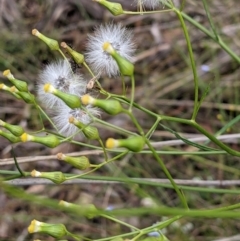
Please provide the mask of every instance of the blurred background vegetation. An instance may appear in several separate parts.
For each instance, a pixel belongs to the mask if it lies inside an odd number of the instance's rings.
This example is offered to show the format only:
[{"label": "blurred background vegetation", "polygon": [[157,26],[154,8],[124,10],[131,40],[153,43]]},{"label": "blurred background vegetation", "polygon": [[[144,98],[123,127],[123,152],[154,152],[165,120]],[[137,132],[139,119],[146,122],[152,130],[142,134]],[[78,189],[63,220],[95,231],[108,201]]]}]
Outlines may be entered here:
[{"label": "blurred background vegetation", "polygon": [[[98,24],[110,22],[119,22],[133,30],[137,48],[135,59],[136,87],[136,102],[157,113],[185,118],[191,118],[194,96],[193,78],[184,37],[178,20],[174,13],[114,17],[96,3],[89,0],[54,0],[50,1],[8,0],[0,0],[0,70],[10,69],[15,77],[27,81],[32,92],[34,93],[39,71],[48,63],[62,57],[55,53],[51,52],[46,45],[30,34],[33,27],[52,38],[67,42],[76,50],[84,53],[87,36]],[[239,65],[214,42],[191,24],[187,23],[199,75],[200,96],[210,83],[210,91],[203,103],[197,118],[198,122],[209,132],[215,133],[240,113],[239,82],[240,72]],[[92,203],[101,208],[135,207],[162,204],[170,206],[178,206],[179,202],[174,190],[137,185],[87,183],[79,185],[35,185],[23,187],[29,193],[77,203]],[[33,205],[0,192],[0,240],[32,240],[39,236],[29,235],[26,229],[32,219],[50,222],[63,222],[72,232],[94,239],[127,232],[126,228],[100,218],[89,220],[84,218],[76,220],[58,211]],[[163,160],[174,178],[211,180],[240,179],[239,158],[228,155],[204,156],[164,155]],[[240,225],[237,219],[203,219],[185,218],[163,231],[170,240],[195,240],[199,241],[212,240],[239,234]],[[240,51],[240,13],[238,0],[219,1],[211,0],[208,5],[219,34],[237,55]],[[127,155],[124,159],[99,170],[96,174],[100,175],[151,178],[166,178],[160,168],[150,155]],[[12,124],[19,124],[31,132],[41,129],[36,109],[18,100],[6,92],[1,91],[0,118]],[[191,192],[185,192],[190,208],[210,208],[233,204],[239,201],[239,197],[234,195]],[[60,151],[65,153],[83,150],[87,148],[66,144],[51,150],[35,143],[13,145],[16,157],[31,156],[45,156],[55,154]],[[53,160],[43,161],[20,164],[23,171],[30,171],[35,168],[42,171],[57,171],[79,173],[76,169]],[[184,11],[198,22],[210,29],[201,0],[188,0]],[[132,217],[124,220],[142,229],[166,218],[152,215],[141,217]],[[162,122],[168,127],[188,138],[200,136],[193,128],[175,123]],[[104,120],[130,130],[135,130],[129,119],[120,115],[113,117],[102,115]],[[103,77],[100,81],[105,89],[114,93],[121,93],[121,81]],[[11,146],[7,140],[0,137],[0,162],[12,157]],[[159,126],[152,136],[152,141],[161,141],[175,139],[173,135]],[[155,121],[138,110],[134,113],[144,129],[148,130]],[[189,146],[162,146],[160,150],[194,150]],[[133,1],[120,0],[125,9],[137,9]],[[229,139],[227,144],[239,151],[239,143],[237,139]],[[100,163],[103,157],[91,154],[90,158],[92,163]],[[115,134],[100,128],[101,135],[104,139]],[[16,170],[15,165],[0,165],[2,170]],[[239,123],[228,129],[228,133],[238,133]],[[8,85],[8,81],[1,75],[1,82]],[[42,240],[52,240],[54,239],[42,235]],[[85,72],[86,78],[90,80],[90,76]]]}]

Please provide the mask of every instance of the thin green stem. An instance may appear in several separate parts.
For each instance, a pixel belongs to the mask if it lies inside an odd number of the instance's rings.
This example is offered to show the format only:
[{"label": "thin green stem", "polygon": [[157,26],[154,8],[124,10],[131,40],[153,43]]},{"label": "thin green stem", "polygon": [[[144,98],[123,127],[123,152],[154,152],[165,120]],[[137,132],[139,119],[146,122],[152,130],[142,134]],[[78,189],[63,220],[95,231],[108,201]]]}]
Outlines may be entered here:
[{"label": "thin green stem", "polygon": [[219,41],[219,37],[213,22],[211,15],[209,11],[208,5],[206,0],[202,0],[204,7],[206,13],[211,27],[215,36],[216,40]]},{"label": "thin green stem", "polygon": [[181,13],[182,12],[175,8],[174,9],[174,10],[178,17],[180,21],[184,34],[186,41],[189,54],[191,64],[194,80],[194,108],[192,116],[192,118],[190,119],[194,120],[196,119],[198,108],[198,78],[196,66],[193,53],[192,47],[186,24],[185,23],[183,17]]},{"label": "thin green stem", "polygon": [[58,133],[58,130],[54,123],[52,121],[42,108],[37,104],[35,102],[35,107],[40,110],[40,112],[44,115],[54,128]]},{"label": "thin green stem", "polygon": [[[216,137],[222,134],[235,124],[239,122],[240,120],[240,115],[237,116],[233,119],[231,120],[216,133],[215,134]],[[203,144],[207,144],[210,142],[208,141],[207,141]]]},{"label": "thin green stem", "polygon": [[116,131],[118,131],[122,134],[124,134],[128,136],[129,135],[135,135],[135,133],[122,128],[109,123],[95,117],[93,117],[95,122],[99,123],[106,127],[106,126]]},{"label": "thin green stem", "polygon": [[134,12],[136,11],[123,11],[124,14],[132,15],[147,14],[162,13],[166,13],[174,11],[171,9],[166,9],[164,10],[149,11]]},{"label": "thin green stem", "polygon": [[130,117],[132,121],[137,128],[139,132],[139,133],[144,139],[146,144],[147,144],[153,155],[159,164],[165,174],[171,183],[174,188],[174,189],[179,197],[183,206],[188,209],[188,205],[185,199],[185,198],[174,181],[170,173],[166,167],[164,163],[155,150],[146,136],[145,136],[143,131],[141,127],[138,123],[134,116],[131,112],[128,112],[128,114]]},{"label": "thin green stem", "polygon": [[90,68],[84,60],[83,64],[84,66],[92,76],[92,77],[96,77],[95,76],[91,70]]},{"label": "thin green stem", "polygon": [[198,124],[194,121],[189,121],[189,124],[194,127],[200,132],[206,136],[213,142],[224,150],[228,153],[235,156],[240,156],[240,152],[234,150],[228,146],[226,145],[215,137],[215,136],[211,134]]},{"label": "thin green stem", "polygon": [[224,49],[236,62],[240,64],[240,56],[237,55],[234,51],[230,49],[228,45],[225,44],[220,37],[219,35],[218,38],[212,33],[202,25],[192,18],[183,12],[179,13],[182,15],[184,19],[185,19],[196,27],[201,31],[220,45],[222,49]]},{"label": "thin green stem", "polygon": [[181,13],[182,12],[185,6],[186,0],[182,0],[180,8]]},{"label": "thin green stem", "polygon": [[108,158],[107,154],[106,149],[100,137],[98,140],[102,148],[104,155],[106,163],[108,159]]},{"label": "thin green stem", "polygon": [[108,215],[103,214],[102,216],[101,214],[101,216],[106,218],[107,219],[111,220],[115,222],[125,226],[131,229],[135,230],[139,230],[139,229],[131,225],[120,220],[115,218]]},{"label": "thin green stem", "polygon": [[[160,187],[165,188],[174,189],[172,185],[167,183],[161,183],[157,182],[154,180],[146,180],[143,178],[131,178],[107,176],[102,176],[96,175],[98,176],[93,176],[87,175],[89,176],[82,176],[81,179],[83,179],[95,181],[108,181],[109,183],[115,181],[120,182],[127,185],[134,184],[144,185],[156,187]],[[182,190],[192,192],[199,192],[208,193],[223,194],[238,195],[240,194],[240,190],[238,189],[215,188],[207,187],[187,186],[188,185],[178,185],[178,187]],[[12,171],[0,170],[0,174],[3,175],[16,175],[16,176],[20,173],[16,171]],[[67,177],[69,177],[73,176],[73,174],[65,173],[63,174]],[[30,172],[24,172],[25,177],[26,176],[30,176]],[[116,156],[115,159],[119,159],[119,156]],[[4,181],[8,180],[9,179],[5,178]],[[95,167],[98,165],[94,165]],[[113,161],[114,157],[112,160]]]},{"label": "thin green stem", "polygon": [[160,121],[160,118],[157,118],[155,122],[149,130],[145,136],[148,138],[150,138],[150,137],[157,127]]},{"label": "thin green stem", "polygon": [[135,79],[133,74],[131,77],[131,96],[129,108],[129,112],[132,112],[132,107],[134,102],[135,92]]}]

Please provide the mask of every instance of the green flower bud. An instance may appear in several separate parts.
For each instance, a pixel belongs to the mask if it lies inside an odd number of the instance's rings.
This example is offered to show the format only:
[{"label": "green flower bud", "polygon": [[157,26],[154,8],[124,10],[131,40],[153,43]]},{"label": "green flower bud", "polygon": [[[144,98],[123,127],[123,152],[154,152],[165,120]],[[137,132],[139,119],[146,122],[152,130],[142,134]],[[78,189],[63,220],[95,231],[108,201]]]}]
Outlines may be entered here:
[{"label": "green flower bud", "polygon": [[63,183],[66,179],[63,173],[61,172],[40,172],[36,170],[34,170],[31,172],[31,176],[34,177],[36,177],[45,178],[50,180],[56,184],[59,184]]},{"label": "green flower bud", "polygon": [[55,88],[50,84],[49,83],[44,85],[44,91],[48,93],[50,93],[56,96],[62,100],[63,100],[66,105],[73,109],[81,107],[81,102],[78,96],[66,93],[63,92]]},{"label": "green flower bud", "polygon": [[117,147],[124,147],[133,152],[140,152],[143,148],[145,144],[143,137],[139,136],[132,136],[127,139],[121,139],[117,140],[112,138],[107,139],[106,143],[106,147],[110,149]]},{"label": "green flower bud", "polygon": [[11,133],[5,132],[1,130],[0,131],[0,135],[7,139],[12,143],[16,143],[21,142],[21,141],[20,137],[18,137],[14,135]]},{"label": "green flower bud", "polygon": [[94,1],[99,3],[100,4],[104,6],[115,16],[117,16],[123,14],[124,12],[121,4],[120,3],[105,1],[107,0],[94,0]]},{"label": "green flower bud", "polygon": [[12,134],[16,136],[20,136],[24,133],[24,129],[20,126],[16,125],[12,125],[5,122],[1,120],[0,121],[0,126],[2,126],[9,130]]},{"label": "green flower bud", "polygon": [[111,115],[115,115],[121,112],[122,112],[122,107],[119,101],[115,100],[106,100],[96,99],[87,94],[83,96],[82,95],[81,100],[84,105],[92,104],[91,105],[98,107],[102,109],[107,113]]},{"label": "green flower bud", "polygon": [[47,37],[41,33],[36,29],[33,29],[32,32],[32,34],[40,39],[47,44],[50,49],[53,50],[58,50],[56,51],[60,50],[60,48],[58,42],[55,40]]},{"label": "green flower bud", "polygon": [[21,80],[15,79],[13,75],[12,74],[9,69],[7,71],[6,69],[3,73],[4,77],[5,75],[13,85],[17,87],[16,88],[20,91],[24,92],[28,92],[28,86],[26,82]]},{"label": "green flower bud", "polygon": [[66,228],[63,224],[50,224],[42,222],[36,221],[38,220],[33,220],[28,228],[28,232],[31,233],[43,233],[51,236],[55,238],[61,238],[69,233]]},{"label": "green flower bud", "polygon": [[84,156],[76,157],[67,156],[61,153],[58,153],[57,155],[57,159],[60,160],[62,160],[66,162],[80,170],[84,170],[90,167],[90,163],[88,158]]},{"label": "green flower bud", "polygon": [[23,100],[27,103],[29,104],[33,104],[35,99],[35,96],[30,93],[26,92],[19,92],[21,91],[17,92],[17,96],[18,94],[21,98]]},{"label": "green flower bud", "polygon": [[96,215],[92,214],[90,214],[98,211],[96,207],[94,206],[96,205],[90,204],[83,204],[79,205],[67,202],[63,200],[62,199],[59,203],[59,205],[70,209],[73,209],[74,212],[74,209],[80,209],[84,210],[84,214],[86,217],[90,219],[96,217]]},{"label": "green flower bud", "polygon": [[59,145],[60,144],[60,140],[54,135],[40,136],[36,136],[30,135],[26,133],[25,133],[20,136],[20,137],[23,143],[24,142],[30,141],[40,143],[48,147],[53,148]]},{"label": "green flower bud", "polygon": [[134,72],[134,65],[126,59],[118,54],[109,42],[105,42],[102,47],[104,51],[108,53],[114,58],[118,65],[120,71],[122,75],[129,76],[133,76]]},{"label": "green flower bud", "polygon": [[85,60],[84,59],[84,55],[81,54],[77,52],[71,48],[64,42],[62,42],[61,44],[61,48],[62,47],[67,50],[67,51],[71,56],[75,62],[75,63],[79,64],[83,64]]},{"label": "green flower bud", "polygon": [[99,135],[98,129],[95,127],[89,126],[84,124],[80,122],[72,116],[69,119],[69,123],[72,123],[73,124],[80,129],[81,129],[86,138],[90,139],[91,140],[95,140],[100,138]]}]

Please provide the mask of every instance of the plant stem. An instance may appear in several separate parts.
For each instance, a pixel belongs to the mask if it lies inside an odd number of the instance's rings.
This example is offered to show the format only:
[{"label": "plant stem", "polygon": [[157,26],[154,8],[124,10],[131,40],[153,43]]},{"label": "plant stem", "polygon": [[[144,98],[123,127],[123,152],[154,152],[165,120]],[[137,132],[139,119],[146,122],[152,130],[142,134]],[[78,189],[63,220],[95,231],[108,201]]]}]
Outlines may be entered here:
[{"label": "plant stem", "polygon": [[180,10],[179,12],[178,8],[177,10],[176,8],[172,9],[174,10],[178,17],[180,21],[185,37],[187,44],[187,46],[189,54],[191,64],[194,80],[194,108],[192,116],[192,118],[190,119],[194,120],[196,119],[198,108],[198,78],[196,66],[193,54],[192,47],[190,40],[190,39],[187,28]]}]

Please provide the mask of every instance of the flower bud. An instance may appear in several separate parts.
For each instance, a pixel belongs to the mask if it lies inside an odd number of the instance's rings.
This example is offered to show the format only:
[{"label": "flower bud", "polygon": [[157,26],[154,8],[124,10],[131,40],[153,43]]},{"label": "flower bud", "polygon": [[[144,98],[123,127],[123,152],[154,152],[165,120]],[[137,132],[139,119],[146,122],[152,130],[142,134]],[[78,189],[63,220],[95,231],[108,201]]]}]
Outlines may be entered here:
[{"label": "flower bud", "polygon": [[81,54],[77,52],[71,48],[64,42],[61,43],[61,47],[62,47],[67,50],[67,51],[71,56],[75,62],[75,63],[79,64],[83,64],[84,62],[84,55]]},{"label": "flower bud", "polygon": [[16,88],[20,91],[24,92],[28,92],[28,86],[26,82],[21,80],[15,79],[13,75],[12,74],[9,69],[7,71],[6,69],[3,73],[4,77],[5,75],[13,85],[17,87]]},{"label": "flower bud", "polygon": [[55,238],[60,238],[68,234],[69,233],[66,228],[63,224],[50,224],[42,222],[36,221],[38,220],[33,220],[29,226],[28,228],[28,232],[31,233],[42,233],[47,234]]},{"label": "flower bud", "polygon": [[0,89],[7,90],[5,91],[11,92],[10,88],[11,90],[11,88],[6,85],[2,83],[0,85]]},{"label": "flower bud", "polygon": [[80,122],[75,118],[72,115],[69,119],[69,123],[72,123],[73,124],[80,129],[81,129],[86,138],[90,139],[91,140],[99,139],[100,138],[99,135],[98,129],[95,127],[91,127],[93,126],[86,125]]},{"label": "flower bud", "polygon": [[107,113],[111,115],[115,115],[121,112],[122,112],[122,107],[119,101],[115,100],[106,100],[96,99],[87,94],[83,96],[82,95],[81,100],[84,105],[92,104],[91,105],[98,107],[102,109]]},{"label": "flower bud", "polygon": [[34,170],[31,172],[31,176],[34,177],[36,177],[45,178],[50,180],[56,184],[59,184],[63,183],[66,179],[63,173],[61,172],[40,172],[36,170]]},{"label": "flower bud", "polygon": [[18,137],[16,136],[11,133],[2,131],[1,129],[0,131],[0,135],[7,139],[12,143],[16,143],[21,142],[21,141],[20,137]]},{"label": "flower bud", "polygon": [[47,37],[41,33],[36,29],[33,29],[32,32],[32,34],[40,39],[47,44],[50,49],[53,50],[58,50],[56,51],[60,50],[58,42],[55,40]]},{"label": "flower bud", "polygon": [[107,0],[94,0],[94,1],[99,3],[100,4],[104,6],[115,16],[117,16],[123,14],[124,12],[122,8],[122,5],[120,3],[105,1]]},{"label": "flower bud", "polygon": [[66,93],[63,92],[53,87],[51,84],[48,83],[44,85],[44,90],[45,92],[50,93],[56,96],[62,100],[63,100],[66,105],[73,109],[81,107],[81,102],[78,96]]},{"label": "flower bud", "polygon": [[132,136],[127,139],[121,139],[117,140],[112,138],[107,139],[106,143],[106,147],[110,149],[118,147],[124,147],[133,152],[140,152],[143,148],[145,144],[143,137],[139,136]]},{"label": "flower bud", "polygon": [[96,207],[94,206],[96,205],[90,204],[83,204],[79,205],[67,202],[63,200],[62,199],[59,203],[59,205],[70,209],[73,209],[74,212],[74,209],[80,209],[84,210],[84,214],[88,219],[96,217],[97,216],[91,213],[93,213],[98,211]]},{"label": "flower bud", "polygon": [[88,158],[84,156],[76,157],[67,156],[62,153],[58,153],[57,155],[57,159],[60,160],[62,160],[66,162],[80,170],[84,170],[90,167],[90,163]]},{"label": "flower bud", "polygon": [[19,95],[21,99],[25,101],[25,102],[29,104],[33,104],[35,99],[35,96],[32,94],[27,92],[23,92],[19,91],[18,93],[17,91],[17,95]]},{"label": "flower bud", "polygon": [[9,87],[6,85],[2,83],[0,83],[0,91],[1,89],[7,91],[12,94],[18,99],[21,99],[21,97],[16,93],[19,92],[17,88],[15,86]]},{"label": "flower bud", "polygon": [[11,88],[8,87],[9,90],[6,91],[8,91],[12,94],[18,99],[22,99],[21,96],[18,95],[18,94],[20,91],[14,86],[10,87]]},{"label": "flower bud", "polygon": [[12,125],[5,122],[1,120],[0,121],[0,126],[2,126],[8,130],[14,135],[16,136],[20,136],[24,133],[24,129],[20,126],[16,125]]},{"label": "flower bud", "polygon": [[126,59],[118,54],[109,42],[105,42],[102,47],[104,51],[108,53],[114,58],[117,63],[121,74],[127,76],[133,76],[134,72],[134,65]]},{"label": "flower bud", "polygon": [[25,133],[20,136],[20,137],[23,143],[24,142],[31,141],[33,142],[40,143],[48,147],[53,148],[59,145],[60,143],[59,139],[54,135],[40,136],[35,136]]}]

